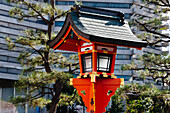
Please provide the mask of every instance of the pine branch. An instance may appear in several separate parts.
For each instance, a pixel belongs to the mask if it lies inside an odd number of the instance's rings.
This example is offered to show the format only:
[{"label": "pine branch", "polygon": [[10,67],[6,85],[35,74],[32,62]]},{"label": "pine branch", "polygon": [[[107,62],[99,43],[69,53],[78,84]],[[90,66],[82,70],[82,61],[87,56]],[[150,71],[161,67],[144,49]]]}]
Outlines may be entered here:
[{"label": "pine branch", "polygon": [[160,42],[170,42],[170,40],[165,41],[167,40],[160,40],[162,39],[155,41],[154,42],[150,42],[147,40],[146,40],[150,46],[152,46],[159,43]]},{"label": "pine branch", "polygon": [[[41,68],[33,67],[29,67],[23,70],[25,72],[29,72],[33,71],[45,69],[43,68],[45,67]],[[25,64],[26,66],[26,63]]]},{"label": "pine branch", "polygon": [[170,5],[170,1],[168,0],[166,0],[167,4]]},{"label": "pine branch", "polygon": [[73,74],[74,72],[75,71],[79,69],[80,68],[76,68],[72,70],[68,70],[70,71],[68,72]]},{"label": "pine branch", "polygon": [[29,46],[39,54],[46,63],[46,59],[45,58],[40,51],[34,48],[33,46],[29,45]]},{"label": "pine branch", "polygon": [[55,20],[60,18],[61,17],[65,15],[71,11],[71,9],[61,14],[56,16],[57,17],[54,17],[53,21],[55,21]]},{"label": "pine branch", "polygon": [[165,76],[154,76],[149,74],[148,77],[152,77],[154,81],[159,81],[159,79],[160,78],[163,80],[160,80],[162,83],[166,83],[169,87],[169,83],[170,81],[168,80],[164,81],[164,79],[168,78],[169,74],[168,74]]},{"label": "pine branch", "polygon": [[[28,97],[28,100],[33,100],[44,96],[46,94],[43,92],[41,92],[37,94],[33,96],[32,95],[29,99]],[[37,97],[38,95],[39,97]],[[39,96],[39,95],[40,95],[41,96]]]},{"label": "pine branch", "polygon": [[146,25],[147,24],[142,23],[135,19],[135,22],[142,26],[143,26],[143,27],[145,30],[146,31],[150,33],[151,33],[161,36],[165,38],[169,38],[170,40],[170,37],[166,35],[162,34],[158,32],[153,31],[147,28]]},{"label": "pine branch", "polygon": [[36,18],[40,15],[31,15],[33,16],[29,15],[28,15],[20,13],[20,16],[21,14],[22,18],[27,17],[25,18],[34,17]]},{"label": "pine branch", "polygon": [[[167,7],[170,7],[170,4],[163,1],[163,0],[159,0],[159,1],[150,1],[149,3],[151,4],[154,4],[159,6],[167,6]],[[161,1],[161,3],[158,2]],[[161,4],[162,3],[162,4]]]},{"label": "pine branch", "polygon": [[170,71],[169,69],[164,69],[152,68],[148,68],[144,67],[146,68],[130,68],[130,70],[147,70],[145,69],[152,71],[160,71],[170,73],[169,71]]},{"label": "pine branch", "polygon": [[[71,67],[72,66],[76,66],[80,64],[78,63],[75,63],[71,64]],[[57,61],[52,64],[64,64],[61,62],[57,62]],[[68,66],[70,66],[70,64],[67,63],[63,65],[67,67]],[[56,60],[58,59],[54,59],[52,60]]]},{"label": "pine branch", "polygon": [[64,102],[68,102],[69,103],[75,98],[77,90],[75,90],[73,96],[70,100],[66,101],[62,101]]},{"label": "pine branch", "polygon": [[31,3],[28,3],[24,1],[22,2],[29,7],[37,13],[48,25],[49,23],[49,21],[43,17],[43,15],[33,7]]}]

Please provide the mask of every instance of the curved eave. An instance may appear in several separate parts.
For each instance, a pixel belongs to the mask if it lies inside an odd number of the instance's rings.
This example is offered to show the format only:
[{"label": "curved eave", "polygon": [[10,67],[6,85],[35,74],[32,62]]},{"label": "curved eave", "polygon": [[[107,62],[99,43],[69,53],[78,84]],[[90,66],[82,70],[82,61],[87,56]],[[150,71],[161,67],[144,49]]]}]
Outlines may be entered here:
[{"label": "curved eave", "polygon": [[143,41],[136,41],[122,40],[110,38],[101,37],[93,35],[94,34],[89,34],[85,33],[79,29],[73,21],[71,13],[68,13],[66,17],[66,19],[62,28],[58,34],[53,40],[48,43],[51,48],[56,49],[60,47],[60,45],[62,45],[66,39],[71,30],[73,31],[76,36],[77,34],[77,37],[83,41],[88,42],[95,42],[102,43],[113,44],[117,46],[122,46],[126,47],[135,48],[140,50],[142,47],[146,47],[147,45],[147,43]]},{"label": "curved eave", "polygon": [[53,40],[48,43],[50,47],[51,48],[56,49],[58,48],[54,46],[60,42],[61,45],[65,39],[63,40],[62,41],[63,37],[66,38],[67,38],[67,34],[68,36],[67,32],[71,32],[67,30],[71,29],[74,33],[75,35],[76,33],[77,37],[86,42],[90,42],[89,37],[90,36],[80,31],[76,26],[73,21],[71,17],[71,15],[69,12],[66,17],[66,19],[62,28],[58,34]]},{"label": "curved eave", "polygon": [[117,39],[107,38],[107,39],[102,37],[96,36],[91,35],[90,37],[90,41],[93,42],[99,42],[111,44],[114,44],[118,46],[122,46],[127,47],[140,49],[140,48],[148,46],[147,45],[147,43],[143,41],[137,42],[130,41],[126,40],[121,40]]}]

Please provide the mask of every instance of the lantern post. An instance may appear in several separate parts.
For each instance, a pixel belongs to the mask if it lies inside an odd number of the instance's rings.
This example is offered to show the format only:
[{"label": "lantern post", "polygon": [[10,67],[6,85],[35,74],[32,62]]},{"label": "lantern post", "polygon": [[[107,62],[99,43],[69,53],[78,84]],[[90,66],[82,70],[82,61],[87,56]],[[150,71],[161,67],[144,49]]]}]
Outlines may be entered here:
[{"label": "lantern post", "polygon": [[131,31],[127,23],[124,19],[124,14],[120,12],[113,11],[83,6],[75,5],[70,13],[68,13],[66,19],[62,28],[58,35],[50,42],[49,41],[49,46],[54,49],[58,49],[61,50],[78,52],[80,71],[80,75],[76,78],[70,79],[70,84],[72,85],[77,89],[78,93],[82,98],[87,108],[87,112],[92,113],[101,113],[105,112],[105,108],[110,100],[111,96],[115,95],[115,90],[125,83],[123,78],[117,78],[114,74],[114,70],[115,62],[117,51],[117,46],[120,46],[134,48],[141,50],[142,47],[146,47],[147,43],[135,37]]}]

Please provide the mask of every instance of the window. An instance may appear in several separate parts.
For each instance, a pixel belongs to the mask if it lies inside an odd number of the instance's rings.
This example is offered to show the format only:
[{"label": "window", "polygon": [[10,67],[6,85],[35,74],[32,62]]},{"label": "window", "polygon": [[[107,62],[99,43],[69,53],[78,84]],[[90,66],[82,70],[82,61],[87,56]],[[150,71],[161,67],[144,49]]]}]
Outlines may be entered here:
[{"label": "window", "polygon": [[[99,2],[86,2],[82,1],[82,4],[86,6],[92,7],[96,7],[109,8],[122,8],[131,9],[129,8],[133,5],[132,4],[126,3],[113,3]],[[56,1],[56,5],[74,5],[75,3],[76,2],[68,1]]]},{"label": "window", "polygon": [[133,15],[131,14],[125,14],[124,17],[125,15],[125,19],[131,19],[129,18]]},{"label": "window", "polygon": [[123,55],[117,54],[116,59],[117,60],[131,60],[131,55]]},{"label": "window", "polygon": [[122,65],[118,64],[115,64],[114,70],[120,70]]},{"label": "window", "polygon": [[[12,98],[9,98],[15,95],[13,95],[14,93],[14,88],[12,87],[7,88],[9,87],[4,87],[6,88],[2,88],[2,98],[4,101],[8,101]],[[10,84],[8,82],[5,84]]]},{"label": "window", "polygon": [[56,27],[62,27],[64,23],[64,21],[56,21],[55,24]]},{"label": "window", "polygon": [[69,5],[74,5],[76,3],[73,1],[69,1]]},{"label": "window", "polygon": [[48,24],[44,21],[40,19],[35,22],[37,23],[46,25]]},{"label": "window", "polygon": [[101,3],[97,2],[99,3],[95,2],[82,2],[83,5],[91,7],[107,7],[107,3]]},{"label": "window", "polygon": [[117,46],[117,49],[122,50],[130,50],[130,48],[125,47]]},{"label": "window", "polygon": [[69,5],[69,2],[67,0],[66,2],[62,1],[56,1],[56,5]]},{"label": "window", "polygon": [[124,81],[130,81],[128,80],[132,77],[128,75],[114,75],[118,77],[116,78],[124,78]]}]

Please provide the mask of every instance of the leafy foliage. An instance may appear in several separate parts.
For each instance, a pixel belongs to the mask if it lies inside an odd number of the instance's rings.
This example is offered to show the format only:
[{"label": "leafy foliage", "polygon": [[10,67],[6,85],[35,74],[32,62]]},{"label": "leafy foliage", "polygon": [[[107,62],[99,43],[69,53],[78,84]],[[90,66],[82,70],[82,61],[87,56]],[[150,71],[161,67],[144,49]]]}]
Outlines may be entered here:
[{"label": "leafy foliage", "polygon": [[125,100],[124,96],[123,99],[121,95],[120,97],[120,94],[119,89],[117,90],[116,91],[114,96],[112,96],[111,100],[112,98],[112,104],[110,109],[109,107],[109,110],[105,113],[116,113],[125,112],[123,108],[124,108],[125,104],[124,106],[123,100],[124,102]]},{"label": "leafy foliage", "polygon": [[[130,84],[128,84],[124,86],[119,88],[115,94],[116,98],[113,98],[112,103],[113,101],[111,109],[110,108],[109,112],[112,113],[116,112],[116,113],[120,112],[122,112],[123,108],[122,109],[123,105],[122,102],[126,100],[126,112],[129,113],[148,113],[168,113],[170,105],[170,91],[168,90],[158,90],[154,85],[150,84],[146,84],[142,85],[134,83]],[[118,110],[118,112],[117,112],[116,111]]]},{"label": "leafy foliage", "polygon": [[145,4],[138,3],[136,2],[135,4],[138,9],[139,7],[139,11],[137,12],[142,12],[142,15],[141,13],[137,13],[134,15],[131,23],[134,23],[131,25],[135,25],[132,27],[134,27],[141,31],[145,31],[147,32],[142,32],[138,37],[143,39],[144,40],[148,42],[148,45],[152,46],[157,44],[161,42],[165,42],[166,43],[170,41],[170,37],[167,35],[161,33],[160,31],[162,30],[166,30],[167,28],[168,27],[161,22],[164,21],[165,21],[169,18],[165,16],[162,15],[170,11],[170,4],[169,0],[143,0],[143,3]]},{"label": "leafy foliage", "polygon": [[[135,3],[136,7],[140,10],[132,17],[134,17],[131,23],[133,27],[140,31],[138,35],[137,33],[138,38],[140,38],[143,40],[148,42],[148,46],[149,48],[153,48],[160,47],[161,43],[169,43],[170,39],[170,37],[167,35],[162,33],[161,31],[167,29],[167,26],[162,23],[162,21],[165,21],[169,18],[162,15],[163,14],[170,10],[170,4],[168,0],[143,0],[143,2],[144,4]],[[170,86],[169,74],[170,76],[170,56],[162,54],[163,55],[159,55],[156,53],[145,53],[145,54],[141,56],[137,56],[137,61],[133,61],[131,64],[125,65],[122,68],[122,69],[127,70],[134,70],[138,72],[140,76],[140,77],[145,78],[146,76],[151,77],[157,82],[161,82],[163,86],[166,85]],[[142,13],[142,14],[140,13],[141,11]]]},{"label": "leafy foliage", "polygon": [[[126,108],[127,112],[133,113],[144,112],[161,112],[168,113],[168,110],[170,105],[168,103],[170,102],[169,98],[170,98],[169,92],[170,93],[167,89],[167,91],[163,91],[159,90],[153,85],[146,85],[132,84],[132,87],[134,88],[130,88],[130,92],[129,90],[127,94],[126,92],[127,97],[128,97],[126,101],[127,101]],[[164,98],[165,95],[168,98]]]},{"label": "leafy foliage", "polygon": [[169,65],[170,60],[170,56],[159,55],[151,54],[152,53],[148,54],[150,53],[146,54],[141,56],[140,57],[137,62],[132,62],[131,64],[125,65],[121,68],[124,70],[136,70],[140,75],[140,77],[145,78],[146,76],[151,77],[157,82],[161,81],[160,82],[164,85],[167,84],[165,85],[170,85],[169,76],[170,72],[169,74],[170,63]]}]

